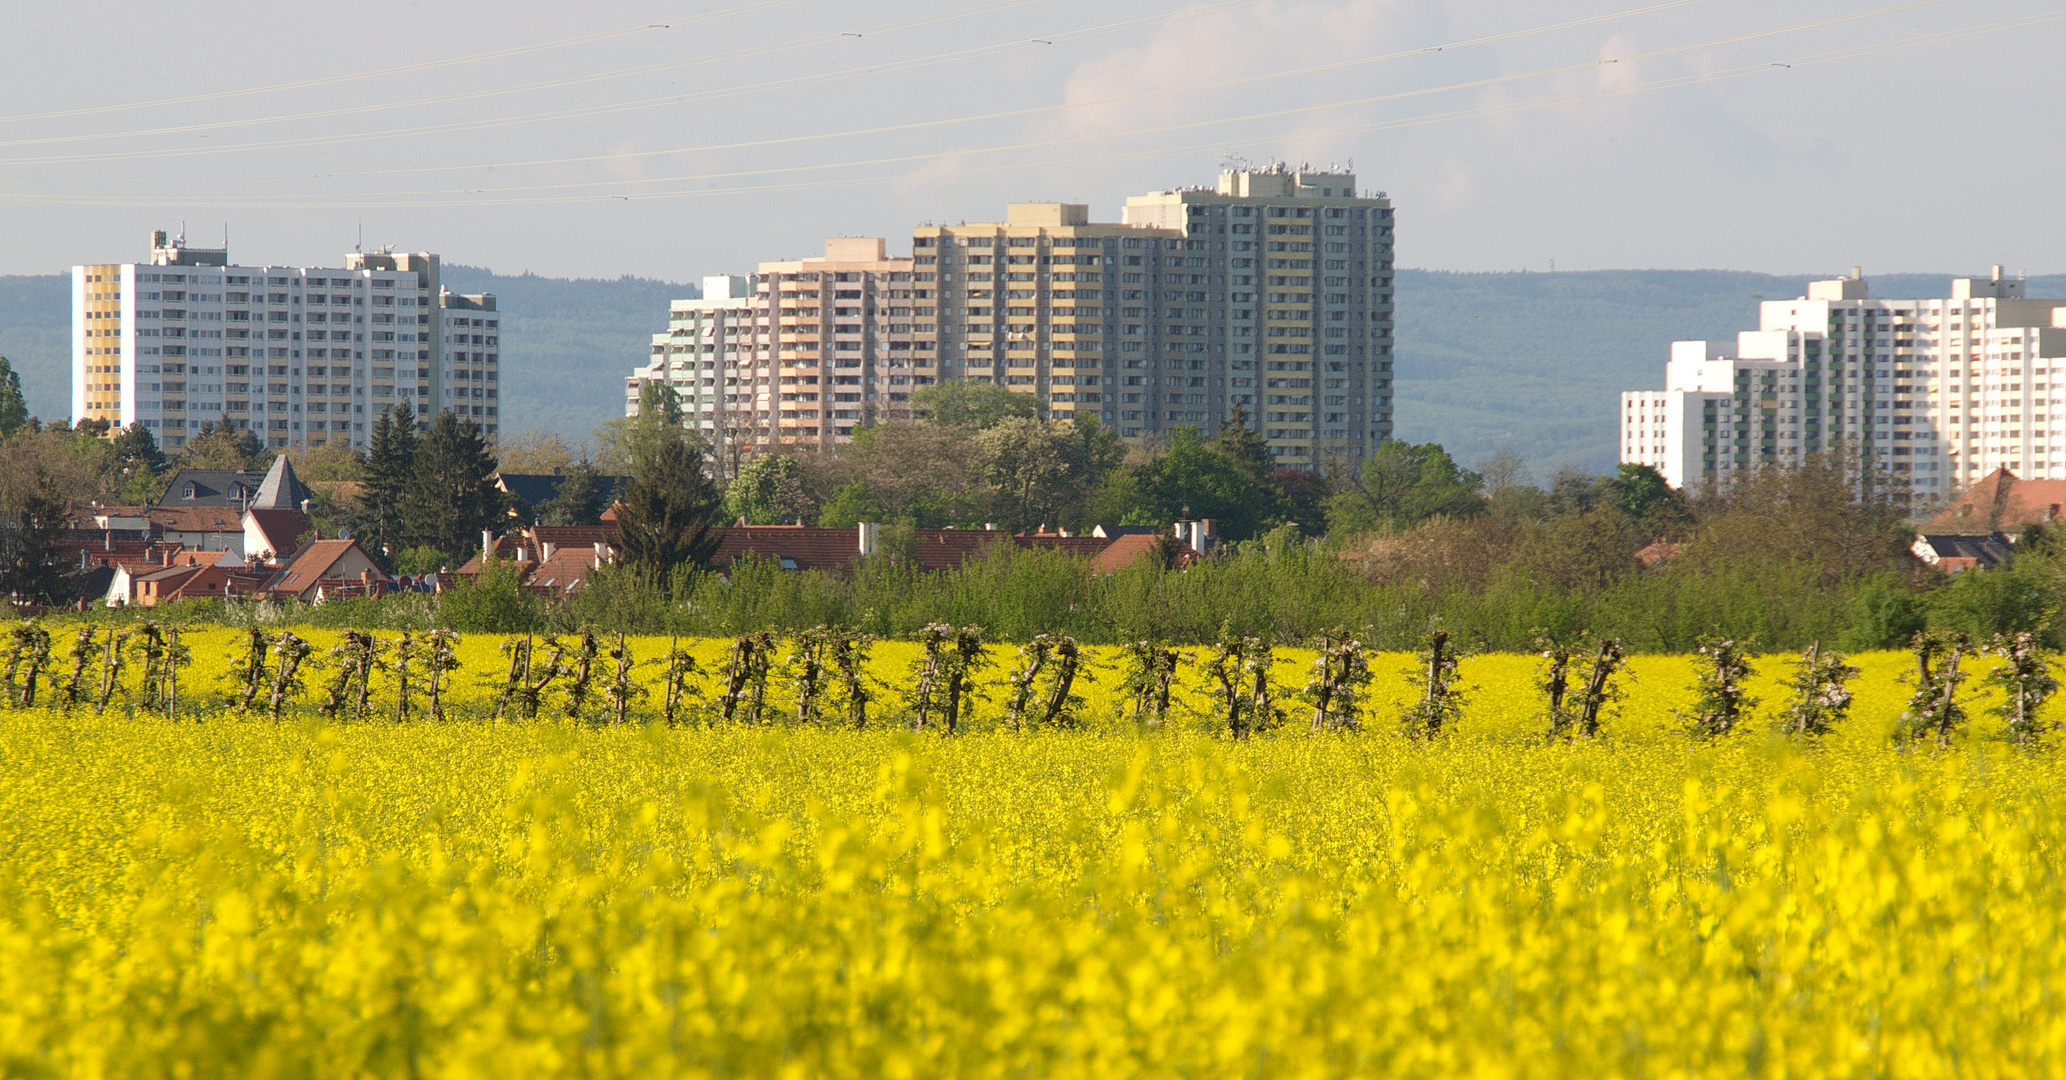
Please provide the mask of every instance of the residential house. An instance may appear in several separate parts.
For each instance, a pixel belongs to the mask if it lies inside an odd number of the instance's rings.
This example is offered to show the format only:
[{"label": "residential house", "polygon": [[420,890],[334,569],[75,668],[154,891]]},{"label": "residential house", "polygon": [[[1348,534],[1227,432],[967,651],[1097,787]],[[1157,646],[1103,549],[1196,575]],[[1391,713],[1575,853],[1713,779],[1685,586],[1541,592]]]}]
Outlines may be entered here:
[{"label": "residential house", "polygon": [[296,553],[291,561],[266,582],[263,592],[276,597],[296,599],[313,604],[348,586],[364,589],[387,581],[387,575],[354,539],[315,540]]},{"label": "residential house", "polygon": [[246,511],[241,521],[243,534],[242,552],[253,565],[285,560],[299,550],[301,538],[313,532],[313,523],[308,515],[299,510],[277,509],[252,509]]},{"label": "residential house", "polygon": [[1994,471],[1959,495],[1924,524],[1919,531],[1926,535],[1986,536],[1998,532],[2014,536],[2028,526],[2057,520],[2066,504],[2066,480],[2022,480],[2005,467]]},{"label": "residential house", "polygon": [[118,557],[108,564],[112,570],[100,599],[105,606],[116,607],[141,603],[141,583],[147,578],[179,565],[221,567],[227,570],[241,570],[247,565],[238,553],[232,550],[218,549],[206,552],[185,549],[176,544],[153,544],[137,555]]},{"label": "residential house", "polygon": [[1144,558],[1160,559],[1173,556],[1177,567],[1189,566],[1202,558],[1199,552],[1183,539],[1176,539],[1174,552],[1164,552],[1164,539],[1172,534],[1153,528],[1136,531],[1130,530],[1112,538],[1111,542],[1091,560],[1094,572],[1103,575],[1116,574]]},{"label": "residential house", "polygon": [[245,552],[246,532],[241,511],[228,506],[199,506],[179,508],[152,508],[149,512],[153,532],[160,542],[193,551],[236,551],[241,557]]},{"label": "residential house", "polygon": [[[556,468],[552,474],[526,474],[498,473],[494,479],[497,489],[512,496],[535,516],[539,508],[557,497],[561,486],[567,478],[564,470]],[[610,506],[620,499],[630,480],[629,476],[602,475],[597,477],[599,484],[599,503],[603,506]]]},{"label": "residential house", "polygon": [[182,552],[173,557],[170,565],[135,579],[134,602],[143,607],[154,607],[180,599],[226,599],[253,594],[264,584],[267,576],[263,571],[254,572],[234,551]]},{"label": "residential house", "polygon": [[1987,569],[2008,564],[2013,561],[2013,540],[2005,533],[1997,531],[1986,535],[1925,534],[1918,537],[1910,549],[1925,563],[1954,573],[1970,569]]},{"label": "residential house", "polygon": [[177,472],[157,504],[159,508],[213,507],[241,511],[245,509],[301,509],[313,494],[297,478],[288,459],[283,454],[266,471],[181,469]]}]

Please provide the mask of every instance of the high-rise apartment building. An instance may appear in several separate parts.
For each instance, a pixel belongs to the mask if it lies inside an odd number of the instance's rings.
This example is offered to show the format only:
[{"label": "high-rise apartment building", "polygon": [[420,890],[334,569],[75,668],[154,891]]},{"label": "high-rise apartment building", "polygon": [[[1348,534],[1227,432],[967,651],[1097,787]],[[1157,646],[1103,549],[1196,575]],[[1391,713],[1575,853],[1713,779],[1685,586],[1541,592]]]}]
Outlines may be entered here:
[{"label": "high-rise apartment building", "polygon": [[342,269],[230,265],[227,249],[198,249],[154,231],[150,263],[80,265],[73,268],[73,416],[107,421],[114,431],[139,422],[167,449],[179,448],[205,424],[219,419],[255,434],[268,446],[367,445],[371,417],[398,404],[408,405],[423,425],[445,408],[480,422],[489,435],[498,431],[499,321],[493,295],[459,296],[442,290],[438,255],[353,252]]},{"label": "high-rise apartment building", "polygon": [[[697,350],[694,413],[713,436],[726,429],[716,418],[731,409],[756,441],[831,445],[871,422],[905,416],[910,388],[937,380],[981,380],[1037,396],[1047,417],[1095,419],[1136,441],[1189,425],[1209,434],[1239,405],[1285,465],[1311,468],[1331,455],[1357,461],[1391,434],[1393,213],[1387,198],[1358,194],[1353,173],[1272,167],[1226,171],[1214,189],[1177,189],[1131,198],[1120,222],[1092,223],[1086,205],[1061,203],[1012,203],[1003,222],[921,226],[914,230],[911,260],[887,258],[879,241],[828,241],[827,259],[763,265],[759,276],[722,296],[673,304],[668,335],[656,336],[654,361],[628,379],[628,410],[666,352],[670,380],[687,395],[680,348]],[[791,358],[849,364],[816,369],[773,362]],[[736,328],[752,350],[726,350]]]},{"label": "high-rise apartment building", "polygon": [[910,418],[910,391],[937,378],[930,352],[921,355],[914,348],[912,260],[888,257],[882,238],[828,238],[825,257],[763,263],[751,279],[733,276],[705,278],[702,299],[673,301],[668,333],[653,336],[650,362],[627,379],[627,416],[636,414],[643,385],[663,379],[675,389],[691,423],[708,436],[720,460],[740,459],[763,447],[828,448],[877,420]]},{"label": "high-rise apartment building", "polygon": [[928,318],[918,324],[917,348],[939,357],[943,377],[989,382],[1037,396],[1050,419],[1072,419],[1081,414],[1114,426],[1121,349],[1117,283],[1125,263],[1142,264],[1148,250],[1181,242],[1182,231],[1090,222],[1086,205],[1053,203],[1010,204],[1003,223],[920,226],[913,236],[915,300]]},{"label": "high-rise apartment building", "polygon": [[2031,299],[1996,266],[1991,279],[1955,279],[1947,299],[1873,300],[1862,275],[1811,283],[1806,297],[1760,303],[1760,330],[1741,332],[1733,349],[1705,341],[1674,342],[1664,391],[1625,391],[1621,404],[1621,461],[1653,465],[1677,488],[1728,481],[1763,464],[1795,462],[1807,454],[1838,449],[1865,454],[1922,500],[1947,496],[2003,466],[2026,478],[2066,479],[2066,300]]},{"label": "high-rise apartment building", "polygon": [[922,295],[936,284],[939,352],[951,375],[990,381],[1040,394],[1051,417],[1090,412],[1131,440],[1189,425],[1211,434],[1238,404],[1285,465],[1312,467],[1330,454],[1357,461],[1391,433],[1393,213],[1387,198],[1359,195],[1353,173],[1272,167],[1223,172],[1215,188],[1172,189],[1129,199],[1119,224],[1092,224],[1083,205],[1016,204],[1001,224],[920,227],[914,234],[915,279]]}]

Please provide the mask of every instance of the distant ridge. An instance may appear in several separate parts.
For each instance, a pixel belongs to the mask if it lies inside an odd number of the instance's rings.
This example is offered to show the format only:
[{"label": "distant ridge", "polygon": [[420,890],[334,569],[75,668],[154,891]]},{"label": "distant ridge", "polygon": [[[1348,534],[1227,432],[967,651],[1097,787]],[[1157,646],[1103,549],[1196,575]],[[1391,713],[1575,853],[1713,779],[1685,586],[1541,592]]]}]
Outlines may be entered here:
[{"label": "distant ridge", "polygon": [[[1616,270],[1544,272],[1460,272],[1405,269],[1397,274],[1397,435],[1405,440],[1442,442],[1467,464],[1482,461],[1504,445],[1526,456],[1540,480],[1564,462],[1604,471],[1615,462],[1617,393],[1625,389],[1659,388],[1671,340],[1732,337],[1755,326],[1755,296],[1786,300],[1804,293],[1806,281],[1839,273],[1772,275],[1727,270]],[[587,439],[598,425],[623,413],[623,378],[647,356],[650,335],[666,330],[668,301],[697,296],[696,286],[636,277],[565,279],[534,274],[498,275],[487,269],[454,264],[444,267],[444,283],[456,292],[495,292],[504,322],[503,429],[510,432],[548,428],[573,441]],[[65,274],[0,277],[0,352],[15,363],[33,412],[45,417],[68,415],[69,304]],[[1874,297],[1945,296],[1952,277],[1986,273],[1982,267],[1962,274],[1867,274]],[[2066,296],[2066,274],[2030,277],[2032,296]]]}]

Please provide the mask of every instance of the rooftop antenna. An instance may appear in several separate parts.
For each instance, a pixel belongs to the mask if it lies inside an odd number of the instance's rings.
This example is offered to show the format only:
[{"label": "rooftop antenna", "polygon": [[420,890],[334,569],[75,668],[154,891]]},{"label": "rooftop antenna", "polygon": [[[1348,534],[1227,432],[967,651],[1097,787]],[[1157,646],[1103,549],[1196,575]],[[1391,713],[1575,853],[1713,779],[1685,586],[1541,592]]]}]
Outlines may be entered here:
[{"label": "rooftop antenna", "polygon": [[185,224],[182,220],[179,233],[174,245],[176,247],[183,247],[185,240]]},{"label": "rooftop antenna", "polygon": [[355,253],[362,253],[363,249],[363,208],[360,206],[358,217],[358,236],[355,245]]}]

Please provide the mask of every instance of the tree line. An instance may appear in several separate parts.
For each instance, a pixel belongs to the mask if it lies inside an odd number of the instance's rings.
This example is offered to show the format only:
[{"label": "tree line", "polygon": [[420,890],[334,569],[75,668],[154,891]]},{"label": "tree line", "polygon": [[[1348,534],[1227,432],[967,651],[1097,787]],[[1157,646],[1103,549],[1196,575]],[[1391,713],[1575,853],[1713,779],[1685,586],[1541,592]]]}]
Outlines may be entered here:
[{"label": "tree line", "polygon": [[[455,566],[479,551],[481,531],[531,522],[592,524],[605,509],[604,473],[629,474],[615,501],[620,557],[574,599],[546,602],[500,571],[441,601],[454,625],[507,630],[597,625],[636,631],[728,634],[826,624],[907,638],[938,622],[985,626],[1017,639],[1053,632],[1085,641],[1212,640],[1223,627],[1274,640],[1300,640],[1341,625],[1389,648],[1406,647],[1439,622],[1463,648],[1531,649],[1540,633],[1610,635],[1637,651],[1685,651],[1711,633],[1765,648],[1892,647],[1931,627],[1975,636],[2028,630],[2055,639],[2048,616],[2066,592],[2058,541],[2040,527],[2021,539],[2015,566],[1955,577],[1924,567],[1907,551],[1914,537],[1901,487],[1863,462],[1832,453],[1761,471],[1722,490],[1676,491],[1650,468],[1624,465],[1605,477],[1566,467],[1539,484],[1510,452],[1466,468],[1437,444],[1381,443],[1361,465],[1281,469],[1238,411],[1214,437],[1183,428],[1150,445],[1128,447],[1096,424],[1040,420],[1026,396],[974,383],[926,388],[914,401],[921,419],[866,428],[836,454],[762,453],[727,480],[667,386],[648,386],[639,414],[607,426],[592,459],[557,458],[522,436],[494,448],[473,425],[445,415],[420,432],[408,415],[381,415],[367,452],[295,451],[304,477],[357,481],[356,503],[316,507],[324,535],[349,526],[391,568],[420,571]],[[909,529],[934,526],[1085,529],[1098,524],[1163,526],[1184,518],[1216,520],[1226,556],[1184,570],[1153,560],[1101,578],[1068,559],[1003,547],[959,570],[921,575],[904,552]],[[6,445],[35,447],[36,467],[0,476],[7,521],[34,523],[68,493],[117,493],[169,467],[146,432],[36,427],[31,420]],[[881,555],[834,574],[786,572],[748,562],[719,577],[708,573],[720,526],[739,520],[847,527],[864,520],[886,523]],[[564,470],[559,497],[544,507],[518,507],[491,482],[500,465]],[[411,600],[377,611],[378,603],[335,607],[321,618],[398,625],[433,618]],[[204,433],[180,457],[266,454],[227,426]],[[19,558],[8,564],[17,578],[35,569]]]}]

